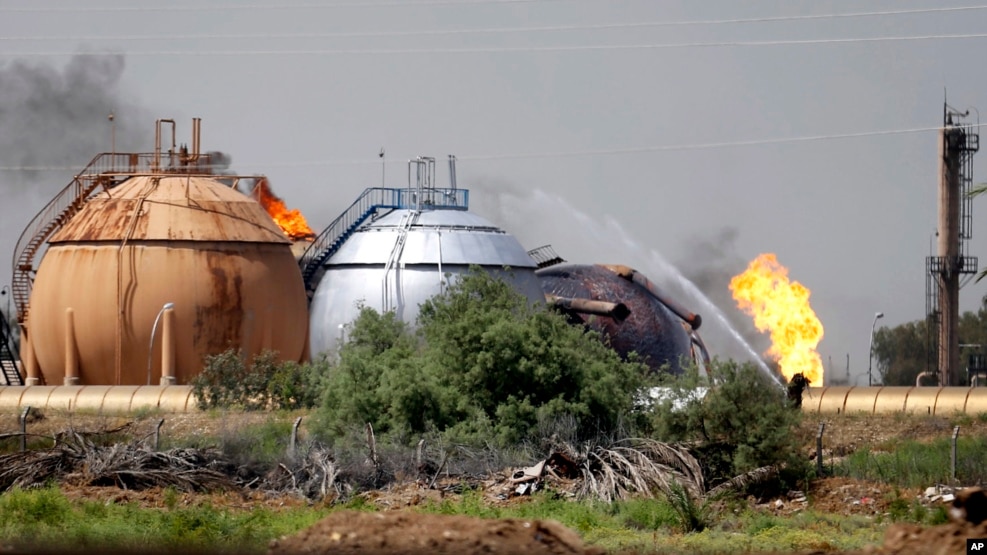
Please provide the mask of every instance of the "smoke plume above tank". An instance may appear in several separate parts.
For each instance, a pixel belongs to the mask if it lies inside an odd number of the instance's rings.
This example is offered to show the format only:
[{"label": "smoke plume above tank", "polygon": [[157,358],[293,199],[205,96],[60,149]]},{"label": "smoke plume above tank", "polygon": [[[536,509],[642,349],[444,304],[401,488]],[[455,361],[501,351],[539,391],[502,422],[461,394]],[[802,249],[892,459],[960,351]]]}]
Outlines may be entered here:
[{"label": "smoke plume above tank", "polygon": [[[115,135],[116,145],[127,145],[129,150],[150,151],[151,145],[147,139],[147,122],[152,120],[149,111],[129,100],[121,82],[126,67],[124,55],[109,54],[100,56],[75,56],[62,66],[18,60],[0,64],[0,195],[4,200],[0,205],[0,285],[10,282],[9,264],[16,241],[31,218],[97,154],[111,150],[111,135]],[[114,114],[111,128],[109,114]]]}]

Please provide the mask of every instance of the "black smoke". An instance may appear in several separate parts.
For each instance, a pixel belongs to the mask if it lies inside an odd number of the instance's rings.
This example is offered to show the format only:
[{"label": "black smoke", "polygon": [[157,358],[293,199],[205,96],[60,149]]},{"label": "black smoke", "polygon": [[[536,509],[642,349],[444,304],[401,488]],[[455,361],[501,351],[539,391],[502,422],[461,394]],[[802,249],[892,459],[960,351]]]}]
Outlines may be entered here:
[{"label": "black smoke", "polygon": [[109,54],[96,56],[75,56],[62,67],[43,62],[19,60],[0,65],[0,204],[0,286],[8,282],[11,268],[7,266],[18,238],[29,221],[98,154],[111,151],[114,142],[118,152],[148,152],[153,145],[154,119],[124,88],[121,81],[126,65],[124,55]]},{"label": "black smoke", "polygon": [[[687,257],[675,263],[679,270],[718,307],[722,310],[729,323],[761,357],[770,344],[768,336],[758,331],[753,323],[753,319],[738,308],[729,288],[729,283],[733,277],[745,271],[749,262],[740,256],[736,247],[736,243],[739,233],[736,228],[728,226],[714,231],[708,235],[690,237],[684,240],[683,251],[689,253]],[[740,351],[735,352],[736,346],[732,341],[720,340],[713,343],[732,347],[725,353],[721,351],[720,355],[741,357],[747,354]],[[700,332],[711,333],[705,327]],[[707,345],[711,341],[707,338]]]}]

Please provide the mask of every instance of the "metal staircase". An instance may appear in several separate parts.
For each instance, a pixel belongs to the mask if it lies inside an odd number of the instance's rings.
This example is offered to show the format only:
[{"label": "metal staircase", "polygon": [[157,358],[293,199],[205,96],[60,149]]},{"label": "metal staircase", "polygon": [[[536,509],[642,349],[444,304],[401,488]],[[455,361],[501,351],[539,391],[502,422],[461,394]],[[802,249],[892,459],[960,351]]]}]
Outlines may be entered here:
[{"label": "metal staircase", "polygon": [[25,385],[17,367],[17,363],[19,359],[11,328],[6,317],[0,317],[0,368],[6,385]]},{"label": "metal staircase", "polygon": [[306,290],[311,298],[318,283],[319,271],[323,265],[359,227],[369,218],[383,211],[402,208],[401,196],[403,191],[398,189],[378,188],[368,188],[339,216],[328,225],[315,239],[304,252],[299,261]]},{"label": "metal staircase", "polygon": [[57,195],[35,216],[22,233],[15,248],[12,264],[13,268],[11,291],[17,310],[17,319],[21,324],[27,320],[31,288],[35,271],[35,260],[40,258],[47,240],[83,208],[85,203],[97,193],[97,189],[107,190],[117,185],[128,173],[132,174],[148,155],[105,153],[97,156]]},{"label": "metal staircase", "polygon": [[324,265],[362,224],[371,218],[396,209],[439,209],[468,210],[468,189],[437,189],[421,190],[413,188],[400,189],[376,187],[366,189],[347,209],[324,229],[307,248],[299,259],[299,265],[307,292],[310,300],[323,274]]}]

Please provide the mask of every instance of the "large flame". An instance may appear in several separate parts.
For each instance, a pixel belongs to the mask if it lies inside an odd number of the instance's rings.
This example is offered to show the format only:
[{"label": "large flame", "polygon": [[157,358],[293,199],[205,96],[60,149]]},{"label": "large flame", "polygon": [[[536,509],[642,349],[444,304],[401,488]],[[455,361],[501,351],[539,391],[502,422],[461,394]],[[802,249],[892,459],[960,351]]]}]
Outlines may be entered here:
[{"label": "large flame", "polygon": [[778,262],[775,255],[770,253],[760,255],[750,263],[745,272],[732,278],[729,286],[733,296],[742,310],[752,316],[757,329],[762,332],[769,331],[772,345],[767,354],[777,360],[782,374],[790,381],[795,374],[800,373],[814,386],[822,385],[824,372],[821,357],[815,350],[823,336],[823,326],[809,304],[810,291],[800,283],[789,281],[788,270]]},{"label": "large flame", "polygon": [[279,226],[287,237],[293,240],[312,239],[316,236],[298,209],[288,210],[283,200],[271,191],[267,178],[260,178],[252,192],[252,196],[257,200]]}]

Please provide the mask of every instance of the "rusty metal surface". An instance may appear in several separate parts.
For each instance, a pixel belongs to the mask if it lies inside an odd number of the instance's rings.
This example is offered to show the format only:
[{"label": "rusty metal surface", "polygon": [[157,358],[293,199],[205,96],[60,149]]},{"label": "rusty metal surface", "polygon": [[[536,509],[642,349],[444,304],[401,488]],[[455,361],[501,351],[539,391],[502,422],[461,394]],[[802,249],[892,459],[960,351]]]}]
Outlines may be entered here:
[{"label": "rusty metal surface", "polygon": [[[152,324],[165,303],[174,303],[177,384],[185,384],[202,370],[205,355],[218,354],[230,348],[240,348],[249,357],[266,349],[277,351],[281,360],[302,360],[308,329],[307,304],[299,271],[288,244],[217,242],[131,242],[124,247],[114,243],[62,243],[52,246],[42,262],[34,286],[31,315],[27,323],[37,360],[46,384],[61,384],[64,377],[65,309],[74,308],[81,385],[146,385]],[[150,356],[152,384],[159,384],[161,356],[160,336]]]},{"label": "rusty metal surface", "polygon": [[614,303],[623,303],[629,310],[629,315],[622,322],[607,316],[587,315],[581,319],[584,324],[605,336],[613,348],[623,357],[627,357],[633,352],[654,371],[662,371],[662,367],[667,364],[670,372],[678,374],[682,372],[681,360],[690,360],[692,354],[690,338],[681,321],[664,305],[639,285],[602,266],[594,265],[556,264],[536,271],[546,295],[589,299]]},{"label": "rusty metal surface", "polygon": [[162,176],[134,176],[115,188],[95,196],[50,239],[51,244],[70,242],[109,241],[119,242],[124,236],[130,240],[234,241],[290,244],[277,225],[256,201],[215,179],[205,176]]},{"label": "rusty metal surface", "polygon": [[579,298],[563,297],[552,295],[546,295],[546,300],[552,305],[562,310],[579,314],[607,316],[621,322],[626,319],[629,314],[629,309],[622,303],[618,303]]},{"label": "rusty metal surface", "polygon": [[674,314],[690,325],[693,330],[697,330],[701,327],[702,320],[701,316],[690,311],[685,308],[663,291],[643,274],[625,265],[601,265],[625,279],[632,281],[642,287],[661,302]]}]

